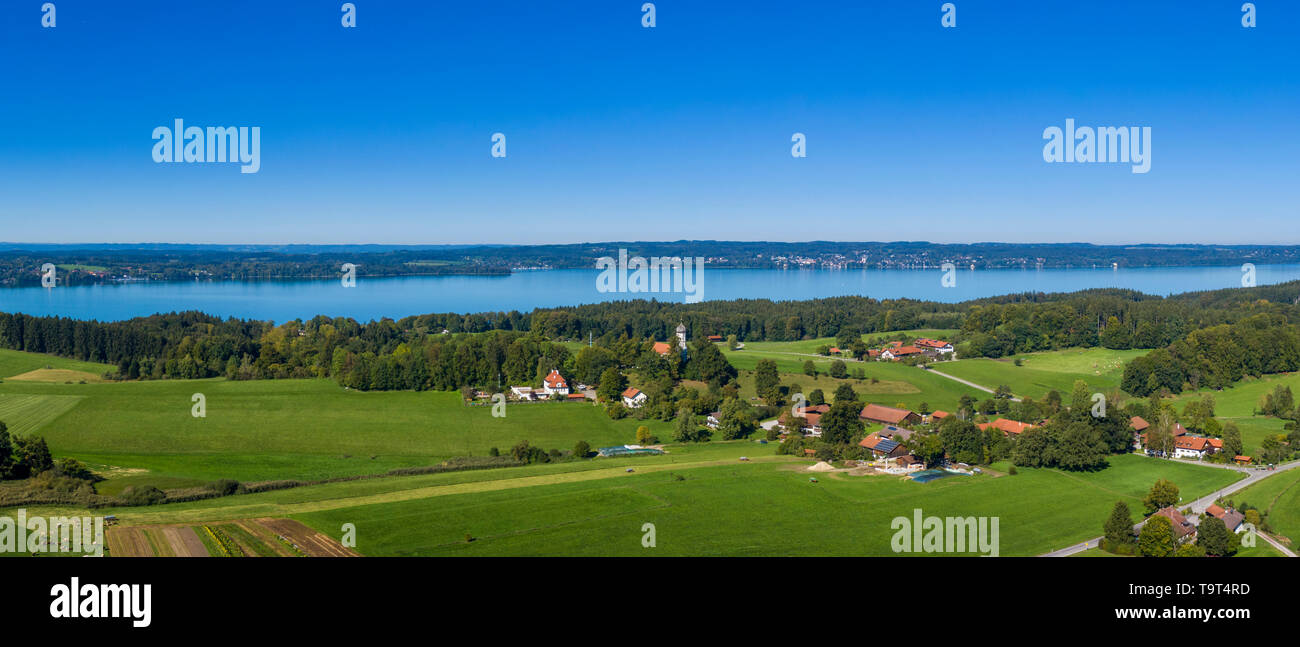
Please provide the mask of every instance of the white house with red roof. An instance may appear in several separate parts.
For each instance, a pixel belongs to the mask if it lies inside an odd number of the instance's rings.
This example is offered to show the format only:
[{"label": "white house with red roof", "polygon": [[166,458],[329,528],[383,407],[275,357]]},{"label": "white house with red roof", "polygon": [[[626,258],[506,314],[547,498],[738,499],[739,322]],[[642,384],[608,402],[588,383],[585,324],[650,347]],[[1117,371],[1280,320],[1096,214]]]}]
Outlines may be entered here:
[{"label": "white house with red roof", "polygon": [[882,351],[880,357],[883,359],[895,361],[910,357],[919,356],[923,354],[922,350],[914,346],[897,346],[899,347],[889,348]]},{"label": "white house with red roof", "polygon": [[644,405],[648,398],[644,393],[635,388],[629,387],[622,394],[622,400],[625,407],[632,408],[638,408]]},{"label": "white house with red roof", "polygon": [[543,391],[548,395],[558,394],[566,396],[571,392],[567,383],[558,370],[554,369],[543,379]]},{"label": "white house with red roof", "polygon": [[945,341],[926,338],[920,338],[915,340],[913,345],[925,351],[932,351],[941,354],[948,354],[954,351],[952,344]]}]

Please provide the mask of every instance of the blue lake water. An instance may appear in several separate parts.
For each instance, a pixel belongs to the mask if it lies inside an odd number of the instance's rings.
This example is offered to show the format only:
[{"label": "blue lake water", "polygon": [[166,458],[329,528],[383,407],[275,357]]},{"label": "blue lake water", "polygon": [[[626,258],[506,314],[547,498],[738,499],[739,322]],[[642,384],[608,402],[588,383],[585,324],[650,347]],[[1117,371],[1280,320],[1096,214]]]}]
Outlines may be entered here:
[{"label": "blue lake water", "polygon": [[[614,299],[655,298],[682,303],[683,293],[603,293],[597,290],[597,269],[521,271],[509,276],[492,277],[444,276],[357,279],[355,287],[344,288],[339,280],[230,282],[150,282],[74,287],[0,289],[0,311],[111,321],[171,311],[198,310],[222,317],[252,318],[279,322],[321,314],[367,320],[439,312],[495,312],[600,302]],[[957,270],[955,287],[943,287],[941,270],[793,270],[705,269],[700,293],[705,300],[748,298],[794,300],[849,295],[953,302],[1019,292],[1065,292],[1102,287],[1128,288],[1159,295],[1242,286],[1241,266],[1220,267]],[[1300,279],[1300,264],[1256,266],[1256,283],[1262,285]]]}]

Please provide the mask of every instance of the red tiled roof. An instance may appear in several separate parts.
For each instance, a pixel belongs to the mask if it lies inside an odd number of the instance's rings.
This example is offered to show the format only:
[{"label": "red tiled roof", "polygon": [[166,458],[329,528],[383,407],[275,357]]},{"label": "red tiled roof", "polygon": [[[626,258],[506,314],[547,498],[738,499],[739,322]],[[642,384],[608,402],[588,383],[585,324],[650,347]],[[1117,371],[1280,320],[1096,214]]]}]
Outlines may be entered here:
[{"label": "red tiled roof", "polygon": [[945,341],[926,338],[915,339],[914,346],[933,348],[941,348],[951,345]]},{"label": "red tiled roof", "polygon": [[1206,451],[1209,445],[1207,438],[1188,436],[1180,436],[1175,439],[1175,449],[1188,449],[1196,451]]},{"label": "red tiled roof", "polygon": [[1209,444],[1217,450],[1222,449],[1223,445],[1222,439],[1218,438],[1208,438],[1207,440]]},{"label": "red tiled roof", "polygon": [[1146,420],[1138,416],[1133,416],[1130,420],[1130,428],[1137,432],[1142,432],[1150,426]]},{"label": "red tiled roof", "polygon": [[861,446],[870,449],[875,449],[880,442],[887,439],[882,437],[877,433],[872,433],[863,439],[859,444]]},{"label": "red tiled roof", "polygon": [[890,407],[874,404],[869,404],[864,407],[860,413],[860,417],[866,419],[891,423],[896,424],[901,422],[914,413],[909,410]]},{"label": "red tiled roof", "polygon": [[827,413],[830,409],[830,405],[824,404],[816,405],[804,407],[797,410],[797,413],[807,414],[808,413],[816,413],[820,414]]},{"label": "red tiled roof", "polygon": [[819,426],[821,414],[817,413],[807,413],[803,416],[805,421],[804,426],[809,427],[815,427]]},{"label": "red tiled roof", "polygon": [[1225,514],[1225,509],[1216,504],[1212,504],[1206,509],[1206,513],[1210,515],[1215,517],[1220,518]]},{"label": "red tiled roof", "polygon": [[670,345],[666,342],[654,342],[653,347],[654,352],[661,354],[666,354],[670,352]]},{"label": "red tiled roof", "polygon": [[554,369],[545,377],[544,381],[547,386],[551,388],[565,388],[567,384],[563,377],[559,374],[557,370]]},{"label": "red tiled roof", "polygon": [[901,346],[891,350],[891,352],[894,356],[918,354],[922,353],[921,349],[917,348],[914,346]]},{"label": "red tiled roof", "polygon": [[1154,514],[1163,516],[1169,519],[1175,533],[1180,537],[1187,535],[1194,532],[1194,528],[1189,524],[1184,516],[1175,507],[1165,507]]},{"label": "red tiled roof", "polygon": [[1233,459],[1238,462],[1248,463],[1252,461],[1252,457],[1247,455],[1238,455]]},{"label": "red tiled roof", "polygon": [[1004,435],[1009,434],[1021,434],[1027,429],[1035,427],[1034,425],[1005,418],[1000,418],[993,421],[976,425],[982,430],[987,430],[990,426],[1004,432]]},{"label": "red tiled roof", "polygon": [[930,414],[932,419],[942,419],[947,417],[952,414],[948,412],[940,410],[936,410]]},{"label": "red tiled roof", "polygon": [[641,393],[637,388],[628,387],[622,394],[623,397],[630,398],[634,398]]}]

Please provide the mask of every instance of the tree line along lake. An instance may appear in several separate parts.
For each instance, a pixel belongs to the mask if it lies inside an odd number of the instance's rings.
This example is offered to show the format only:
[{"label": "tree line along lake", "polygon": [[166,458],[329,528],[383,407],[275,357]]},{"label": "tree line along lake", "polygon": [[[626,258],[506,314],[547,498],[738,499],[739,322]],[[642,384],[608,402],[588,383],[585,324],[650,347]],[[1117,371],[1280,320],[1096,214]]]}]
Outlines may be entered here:
[{"label": "tree line along lake", "polygon": [[[345,287],[340,279],[314,280],[136,282],[53,288],[32,287],[0,289],[0,312],[114,321],[164,312],[198,310],[212,315],[282,322],[321,315],[350,317],[361,321],[433,313],[509,312],[637,298],[682,302],[685,295],[679,292],[601,292],[596,269],[522,270],[506,276],[417,276],[382,278],[357,277],[354,287]],[[699,294],[706,300],[754,299],[797,300],[854,295],[883,299],[907,298],[948,303],[1023,292],[1070,292],[1093,288],[1127,288],[1154,295],[1242,287],[1245,272],[1241,266],[1200,267],[957,269],[945,283],[942,269],[839,270],[829,269],[704,269]],[[1255,266],[1254,283],[1264,285],[1300,279],[1300,263]]]}]

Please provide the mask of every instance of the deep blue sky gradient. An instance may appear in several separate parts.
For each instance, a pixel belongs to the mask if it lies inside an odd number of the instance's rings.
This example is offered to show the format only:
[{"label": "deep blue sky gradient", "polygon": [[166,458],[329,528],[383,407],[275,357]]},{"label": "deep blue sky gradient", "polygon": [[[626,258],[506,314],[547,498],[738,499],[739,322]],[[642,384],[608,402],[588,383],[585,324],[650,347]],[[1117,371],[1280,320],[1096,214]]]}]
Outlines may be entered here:
[{"label": "deep blue sky gradient", "polygon": [[[1242,29],[1239,0],[1111,2],[957,0],[958,28],[940,28],[940,1],[801,2],[662,0],[656,29],[641,28],[641,0],[429,2],[357,0],[359,27],[342,29],[338,0],[217,1],[57,0],[58,28],[40,28],[40,0],[6,0],[0,8],[0,240],[36,242],[388,243],[515,243],[700,239],[1300,243],[1300,2],[1258,0],[1259,27]],[[1126,165],[1045,164],[1041,131],[1069,117],[1083,125],[1152,127],[1152,171],[1135,176]],[[261,172],[246,176],[234,165],[153,163],[151,130],[180,116],[189,125],[262,127]],[[508,159],[489,157],[492,132],[508,135]],[[808,158],[790,157],[790,135],[807,133]]]}]

